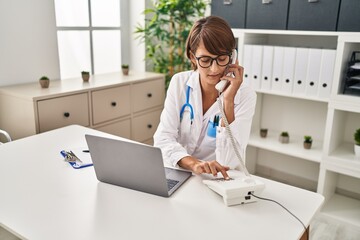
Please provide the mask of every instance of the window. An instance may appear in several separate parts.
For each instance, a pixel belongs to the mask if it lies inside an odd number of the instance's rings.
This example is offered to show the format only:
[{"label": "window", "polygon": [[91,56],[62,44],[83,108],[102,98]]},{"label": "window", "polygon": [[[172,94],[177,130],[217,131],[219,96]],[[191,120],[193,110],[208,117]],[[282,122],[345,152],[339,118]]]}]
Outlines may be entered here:
[{"label": "window", "polygon": [[54,0],[55,6],[57,31],[59,58],[61,79],[68,78],[79,77],[81,71],[89,71],[94,74],[110,72],[120,71],[121,67],[121,43],[120,0]]}]

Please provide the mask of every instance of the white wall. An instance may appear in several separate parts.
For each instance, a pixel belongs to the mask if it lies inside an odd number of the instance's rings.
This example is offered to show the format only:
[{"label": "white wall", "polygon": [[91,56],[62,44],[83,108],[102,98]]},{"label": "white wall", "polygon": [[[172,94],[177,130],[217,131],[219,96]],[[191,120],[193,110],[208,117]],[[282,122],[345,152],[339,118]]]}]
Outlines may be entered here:
[{"label": "white wall", "polygon": [[[33,0],[29,1],[19,0],[0,0],[0,86],[32,82],[36,82],[42,75],[46,75],[52,79],[60,79],[60,71],[57,42],[55,12],[53,0]],[[133,33],[137,24],[139,23],[143,24],[145,16],[141,13],[145,10],[145,0],[139,1],[121,0],[125,1],[129,12],[129,27],[121,34],[126,34],[128,46],[124,54],[132,70],[141,71],[145,71],[145,64],[144,60],[145,54],[145,45],[134,39]]]},{"label": "white wall", "polygon": [[4,0],[0,0],[0,86],[20,83],[24,83],[37,81],[43,75],[48,75],[52,80],[60,77],[59,61],[57,48],[56,31],[54,4],[53,0],[33,0],[29,1],[19,0],[14,0],[8,1]]},{"label": "white wall", "polygon": [[129,8],[130,14],[129,28],[130,48],[130,69],[132,70],[141,71],[145,71],[145,44],[141,43],[139,39],[135,39],[135,35],[133,34],[137,25],[140,24],[144,27],[145,22],[145,16],[142,11],[144,11],[146,6],[145,7],[146,0],[141,0],[143,1],[129,1],[130,9]]}]

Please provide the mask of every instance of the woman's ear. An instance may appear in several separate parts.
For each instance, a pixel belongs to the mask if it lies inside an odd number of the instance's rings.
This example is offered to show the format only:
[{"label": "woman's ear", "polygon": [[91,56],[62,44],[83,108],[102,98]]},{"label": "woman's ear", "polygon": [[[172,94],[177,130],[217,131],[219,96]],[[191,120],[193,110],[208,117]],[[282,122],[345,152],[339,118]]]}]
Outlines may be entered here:
[{"label": "woman's ear", "polygon": [[195,66],[197,66],[197,64],[196,60],[192,55],[191,60],[192,64]]},{"label": "woman's ear", "polygon": [[191,63],[194,69],[197,69],[197,62],[193,54],[191,53],[190,52],[190,57]]}]

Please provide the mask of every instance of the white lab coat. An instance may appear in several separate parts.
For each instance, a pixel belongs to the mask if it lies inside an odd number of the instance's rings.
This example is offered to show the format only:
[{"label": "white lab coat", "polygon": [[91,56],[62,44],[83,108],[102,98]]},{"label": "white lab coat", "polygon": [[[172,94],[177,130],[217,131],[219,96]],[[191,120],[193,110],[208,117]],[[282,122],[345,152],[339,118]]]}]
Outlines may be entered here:
[{"label": "white lab coat", "polygon": [[[186,156],[192,156],[201,160],[217,160],[220,164],[235,169],[239,169],[239,161],[236,156],[225,128],[220,126],[216,127],[216,138],[212,137],[207,134],[207,129],[209,126],[209,120],[212,121],[215,115],[221,115],[217,102],[214,103],[205,114],[203,114],[202,105],[202,94],[200,85],[199,74],[197,71],[186,71],[174,75],[171,81],[168,89],[163,111],[161,115],[160,123],[154,136],[154,145],[161,149],[165,163],[175,167],[180,159]],[[248,84],[243,82],[235,98],[235,120],[230,124],[230,128],[235,139],[241,157],[245,162],[245,151],[248,143],[251,127],[252,119],[254,114],[256,102],[256,93]],[[186,95],[187,85],[191,88],[189,101],[193,108],[194,116],[193,122],[191,125],[189,115],[185,114],[180,124],[180,111],[183,105],[186,101]]]}]

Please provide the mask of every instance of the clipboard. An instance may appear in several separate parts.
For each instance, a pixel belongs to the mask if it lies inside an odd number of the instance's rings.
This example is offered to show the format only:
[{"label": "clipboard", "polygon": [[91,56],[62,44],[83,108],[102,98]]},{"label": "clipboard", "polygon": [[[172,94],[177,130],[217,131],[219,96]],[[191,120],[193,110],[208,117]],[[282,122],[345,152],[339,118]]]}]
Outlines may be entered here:
[{"label": "clipboard", "polygon": [[61,150],[60,153],[64,158],[64,160],[70,164],[74,169],[78,169],[88,167],[93,165],[92,161],[91,156],[88,150],[84,150],[84,148],[76,148],[78,149],[68,150]]}]

